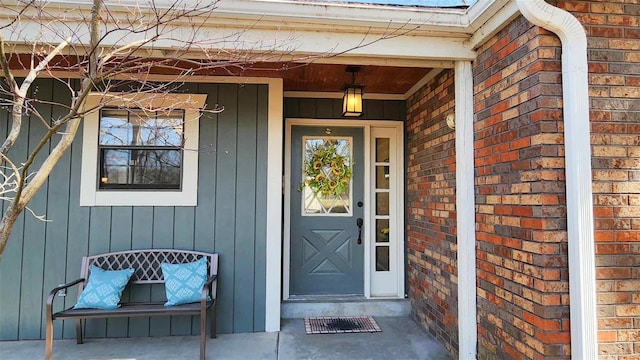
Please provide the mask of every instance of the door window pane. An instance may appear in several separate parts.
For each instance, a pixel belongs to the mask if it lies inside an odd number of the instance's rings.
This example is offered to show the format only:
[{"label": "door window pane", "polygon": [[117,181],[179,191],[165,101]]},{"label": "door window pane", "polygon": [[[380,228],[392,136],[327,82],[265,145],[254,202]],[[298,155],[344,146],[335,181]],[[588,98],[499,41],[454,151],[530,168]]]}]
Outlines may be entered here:
[{"label": "door window pane", "polygon": [[389,138],[376,138],[376,162],[389,162],[389,158],[390,140]]},{"label": "door window pane", "polygon": [[377,246],[376,249],[376,271],[389,271],[389,247],[387,246]]},{"label": "door window pane", "polygon": [[389,215],[389,195],[388,191],[383,193],[376,193],[376,215]]},{"label": "door window pane", "polygon": [[389,166],[376,166],[376,183],[375,185],[377,189],[389,189]]},{"label": "door window pane", "polygon": [[376,219],[376,242],[380,243],[381,242],[389,242],[390,231],[389,220],[390,219]]},{"label": "door window pane", "polygon": [[303,149],[302,182],[297,190],[303,192],[303,214],[309,215],[316,214],[349,214],[351,210],[352,160],[352,137],[334,137],[328,136],[326,137],[303,137],[304,151]]}]

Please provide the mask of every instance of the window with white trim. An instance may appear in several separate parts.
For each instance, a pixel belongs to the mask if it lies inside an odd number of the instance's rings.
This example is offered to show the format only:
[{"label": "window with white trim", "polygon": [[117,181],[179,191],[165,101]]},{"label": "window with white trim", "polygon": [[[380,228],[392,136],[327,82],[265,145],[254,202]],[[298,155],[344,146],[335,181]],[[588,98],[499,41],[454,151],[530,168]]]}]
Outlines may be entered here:
[{"label": "window with white trim", "polygon": [[87,114],[84,119],[80,206],[197,206],[198,144],[200,111],[204,106],[206,95],[196,94],[128,95],[110,94],[91,94],[86,103],[86,109],[98,109]]}]

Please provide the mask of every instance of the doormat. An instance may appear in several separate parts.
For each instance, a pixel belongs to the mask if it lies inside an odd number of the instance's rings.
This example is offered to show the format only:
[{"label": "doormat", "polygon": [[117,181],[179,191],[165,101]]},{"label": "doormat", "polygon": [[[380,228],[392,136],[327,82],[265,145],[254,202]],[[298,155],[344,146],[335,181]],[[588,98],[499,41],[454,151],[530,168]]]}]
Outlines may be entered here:
[{"label": "doormat", "polygon": [[372,316],[366,316],[364,317],[317,317],[305,318],[305,326],[306,334],[325,334],[348,333],[364,333],[381,332],[381,329]]}]

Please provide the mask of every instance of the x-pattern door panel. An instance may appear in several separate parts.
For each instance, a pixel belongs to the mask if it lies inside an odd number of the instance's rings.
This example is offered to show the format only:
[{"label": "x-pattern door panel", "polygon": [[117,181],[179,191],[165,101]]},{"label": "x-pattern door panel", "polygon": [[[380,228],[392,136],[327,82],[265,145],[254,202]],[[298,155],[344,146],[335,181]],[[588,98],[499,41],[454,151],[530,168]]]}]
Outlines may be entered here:
[{"label": "x-pattern door panel", "polygon": [[334,230],[306,230],[302,236],[304,260],[302,265],[305,272],[312,274],[344,274],[349,272],[351,268],[352,253],[350,243],[352,239],[346,231]]}]

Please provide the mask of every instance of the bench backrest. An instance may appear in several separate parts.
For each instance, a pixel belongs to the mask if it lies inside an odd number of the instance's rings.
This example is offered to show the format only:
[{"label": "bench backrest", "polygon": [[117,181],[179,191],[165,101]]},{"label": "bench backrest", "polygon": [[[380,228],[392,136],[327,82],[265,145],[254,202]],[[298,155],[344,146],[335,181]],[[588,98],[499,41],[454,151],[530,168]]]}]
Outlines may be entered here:
[{"label": "bench backrest", "polygon": [[194,251],[169,249],[149,249],[147,250],[132,250],[100,254],[83,257],[80,276],[88,280],[90,272],[91,265],[95,265],[105,270],[118,270],[130,268],[134,268],[135,271],[131,278],[130,283],[135,284],[151,284],[164,283],[161,267],[161,263],[170,263],[175,264],[192,262],[198,260],[203,257],[207,258],[209,276],[217,275],[218,265],[218,254]]}]

